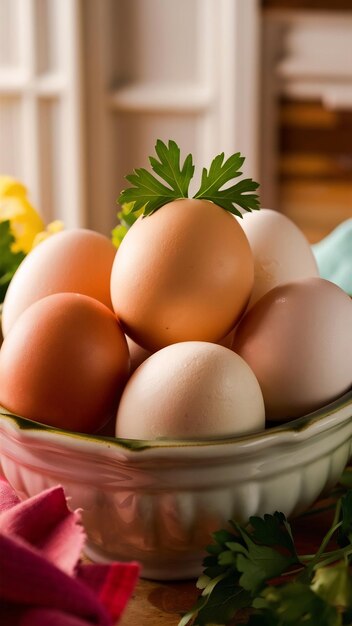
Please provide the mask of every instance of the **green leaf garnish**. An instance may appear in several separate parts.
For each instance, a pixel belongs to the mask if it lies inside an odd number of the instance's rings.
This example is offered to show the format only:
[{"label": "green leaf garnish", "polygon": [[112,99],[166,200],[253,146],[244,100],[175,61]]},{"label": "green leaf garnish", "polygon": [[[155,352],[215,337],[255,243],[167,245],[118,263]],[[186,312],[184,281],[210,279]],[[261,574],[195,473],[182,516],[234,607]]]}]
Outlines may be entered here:
[{"label": "green leaf garnish", "polygon": [[16,270],[25,257],[24,252],[18,252],[14,253],[11,248],[13,243],[16,241],[11,231],[9,219],[0,223],[0,303],[3,302],[9,284]]},{"label": "green leaf garnish", "polygon": [[295,582],[278,587],[268,587],[262,592],[261,597],[255,600],[253,604],[259,611],[252,615],[249,622],[249,626],[342,626],[342,621],[336,607],[326,602],[319,596],[308,586],[298,582]]},{"label": "green leaf garnish", "polygon": [[120,204],[129,203],[133,203],[132,211],[138,211],[144,207],[144,215],[151,214],[162,206],[171,201],[176,199],[188,197],[188,192],[189,184],[193,176],[194,170],[191,153],[187,156],[182,167],[180,164],[180,149],[174,141],[170,140],[167,147],[161,140],[157,140],[155,148],[159,161],[153,157],[149,157],[152,168],[155,173],[169,185],[168,187],[144,168],[136,169],[133,174],[126,176],[126,179],[134,186],[123,191],[120,195],[118,201]]},{"label": "green leaf garnish", "polygon": [[[352,625],[352,489],[347,487],[345,493],[339,497],[335,504],[334,518],[316,553],[312,555],[298,555],[289,523],[283,514],[278,512],[262,517],[251,517],[245,526],[231,520],[232,531],[220,530],[212,534],[214,543],[207,547],[208,555],[203,562],[204,570],[196,586],[203,591],[195,605],[179,622],[178,626],[228,624],[240,609],[250,609],[250,615],[246,623],[250,626],[339,626]],[[343,547],[326,551],[333,537]],[[346,470],[341,480],[342,485],[349,484],[351,470]]]},{"label": "green leaf garnish", "polygon": [[[125,176],[132,186],[121,192],[118,201],[121,205],[132,203],[132,212],[143,210],[143,215],[150,215],[167,203],[174,200],[188,197],[189,184],[194,174],[193,156],[189,153],[181,166],[180,150],[175,141],[169,140],[167,145],[158,138],[155,148],[157,158],[150,156],[149,160],[153,171],[158,178],[144,168],[135,169],[132,174]],[[238,207],[246,211],[259,209],[259,198],[254,192],[260,185],[251,179],[244,179],[231,186],[223,188],[227,183],[243,174],[240,169],[245,159],[238,152],[224,161],[224,152],[215,157],[210,166],[209,171],[204,167],[202,175],[201,186],[193,198],[210,200],[230,212],[240,216],[242,215]]]},{"label": "green leaf garnish", "polygon": [[132,212],[133,207],[133,203],[126,203],[122,205],[121,211],[117,215],[120,223],[113,229],[111,234],[112,238],[112,242],[116,248],[118,248],[129,229],[142,213],[143,211],[143,207],[138,211]]},{"label": "green leaf garnish", "polygon": [[204,168],[202,174],[201,184],[200,188],[194,197],[210,200],[228,211],[241,217],[242,215],[237,206],[241,207],[244,211],[250,211],[259,209],[259,199],[257,195],[253,193],[260,185],[251,179],[245,179],[225,189],[221,189],[226,183],[242,174],[239,170],[243,164],[244,159],[239,152],[229,157],[224,163],[224,152],[214,158],[208,171]]}]

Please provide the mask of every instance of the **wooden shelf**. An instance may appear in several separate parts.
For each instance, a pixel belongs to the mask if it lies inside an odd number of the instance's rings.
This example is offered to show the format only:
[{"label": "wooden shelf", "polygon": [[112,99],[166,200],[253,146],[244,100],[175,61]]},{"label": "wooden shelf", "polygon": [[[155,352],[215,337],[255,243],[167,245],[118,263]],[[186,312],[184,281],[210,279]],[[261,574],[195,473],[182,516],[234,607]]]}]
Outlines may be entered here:
[{"label": "wooden shelf", "polygon": [[284,10],[291,9],[301,10],[334,11],[352,11],[351,0],[278,0],[262,0],[262,7],[265,9],[275,9]]}]

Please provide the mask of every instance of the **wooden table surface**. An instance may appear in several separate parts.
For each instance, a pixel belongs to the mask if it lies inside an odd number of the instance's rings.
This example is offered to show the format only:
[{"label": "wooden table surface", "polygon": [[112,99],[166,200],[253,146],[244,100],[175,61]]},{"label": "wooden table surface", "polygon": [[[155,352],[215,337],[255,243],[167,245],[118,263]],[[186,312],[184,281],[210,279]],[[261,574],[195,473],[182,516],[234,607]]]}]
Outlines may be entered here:
[{"label": "wooden table surface", "polygon": [[[164,583],[140,579],[133,596],[118,626],[177,626],[182,614],[188,611],[193,605],[198,595],[195,585],[195,581],[168,582]],[[332,520],[332,512],[307,514],[291,521],[294,539],[299,553],[311,553],[316,551],[324,535],[329,528]],[[242,612],[231,624],[243,624],[247,622],[248,612]],[[315,508],[319,508],[330,501],[322,501],[317,503]]]}]

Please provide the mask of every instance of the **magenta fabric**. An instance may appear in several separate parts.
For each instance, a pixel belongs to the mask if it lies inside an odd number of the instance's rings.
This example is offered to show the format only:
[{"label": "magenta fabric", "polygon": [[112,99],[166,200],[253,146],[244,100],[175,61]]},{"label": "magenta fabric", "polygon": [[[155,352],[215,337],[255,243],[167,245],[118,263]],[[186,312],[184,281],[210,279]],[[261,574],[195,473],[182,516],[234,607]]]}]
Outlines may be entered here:
[{"label": "magenta fabric", "polygon": [[81,565],[79,558],[85,539],[85,534],[80,521],[80,511],[69,511],[63,489],[59,486],[47,490],[21,503],[8,485],[0,479],[0,623],[10,626],[85,626],[93,624],[97,626],[112,626],[117,622],[130,598],[139,576],[139,565],[135,563],[114,563],[110,565]]}]

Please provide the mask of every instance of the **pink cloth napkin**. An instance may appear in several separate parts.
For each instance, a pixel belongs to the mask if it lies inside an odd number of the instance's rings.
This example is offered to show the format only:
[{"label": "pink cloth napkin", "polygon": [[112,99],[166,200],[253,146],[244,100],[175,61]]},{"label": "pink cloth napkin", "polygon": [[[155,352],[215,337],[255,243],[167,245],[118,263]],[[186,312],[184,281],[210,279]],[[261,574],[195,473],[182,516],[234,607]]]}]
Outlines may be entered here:
[{"label": "pink cloth napkin", "polygon": [[83,565],[78,561],[86,538],[80,520],[80,511],[70,512],[67,506],[63,488],[59,486],[46,490],[38,495],[21,502],[6,481],[0,479],[0,623],[13,626],[112,626],[117,622],[130,598],[137,581],[140,569],[137,563],[114,563],[110,565]]}]

